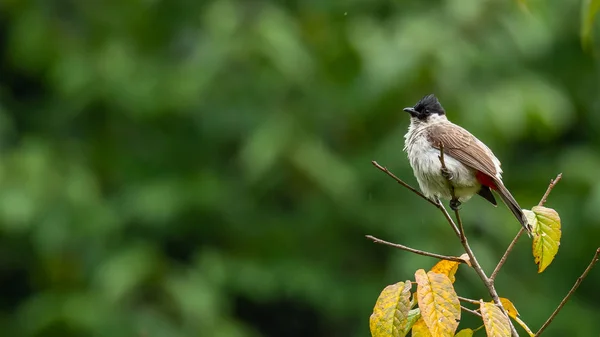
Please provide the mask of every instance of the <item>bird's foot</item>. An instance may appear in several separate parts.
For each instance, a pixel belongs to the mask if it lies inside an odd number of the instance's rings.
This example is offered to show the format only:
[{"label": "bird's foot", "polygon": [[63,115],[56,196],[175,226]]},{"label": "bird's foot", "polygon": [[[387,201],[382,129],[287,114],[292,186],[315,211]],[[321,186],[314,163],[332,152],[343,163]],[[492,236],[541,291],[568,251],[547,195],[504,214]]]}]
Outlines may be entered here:
[{"label": "bird's foot", "polygon": [[441,173],[444,178],[449,181],[453,179],[452,173],[445,167],[444,166],[441,170]]},{"label": "bird's foot", "polygon": [[452,199],[449,204],[451,209],[455,211],[458,211],[460,209],[461,203],[458,199]]}]

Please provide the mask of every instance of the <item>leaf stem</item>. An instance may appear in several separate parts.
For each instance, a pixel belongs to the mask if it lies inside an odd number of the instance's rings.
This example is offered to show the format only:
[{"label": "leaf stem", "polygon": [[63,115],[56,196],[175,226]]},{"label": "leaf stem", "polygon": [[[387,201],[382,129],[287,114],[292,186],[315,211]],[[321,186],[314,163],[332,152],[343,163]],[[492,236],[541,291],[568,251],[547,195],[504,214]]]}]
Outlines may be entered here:
[{"label": "leaf stem", "polygon": [[[498,264],[495,268],[490,278],[493,282],[501,268],[505,263],[509,255],[512,251],[517,241],[521,236],[525,229],[521,228],[509,245],[507,249],[500,260]],[[556,184],[560,181],[562,177],[562,173],[559,173],[554,180],[551,179],[549,186],[537,206],[542,206],[545,204],[550,193],[554,188]]]},{"label": "leaf stem", "polygon": [[471,309],[469,309],[461,305],[461,309],[472,314],[477,316],[482,317],[480,313],[475,311]]},{"label": "leaf stem", "polygon": [[443,260],[453,261],[457,262],[466,263],[465,260],[459,257],[449,256],[433,253],[416,249],[406,246],[399,244],[389,242],[375,237],[371,235],[366,235],[366,237],[376,243],[377,243],[389,246],[410,252],[420,255],[431,257]]},{"label": "leaf stem", "polygon": [[475,300],[464,297],[458,296],[459,300],[473,304],[480,305],[480,304],[479,300]]},{"label": "leaf stem", "polygon": [[583,280],[598,261],[600,256],[600,246],[596,251],[591,261],[587,267],[581,275],[577,279],[575,283],[571,289],[563,299],[558,306],[547,320],[538,331],[534,336],[539,336],[547,327],[553,320],[573,294],[579,286]]}]

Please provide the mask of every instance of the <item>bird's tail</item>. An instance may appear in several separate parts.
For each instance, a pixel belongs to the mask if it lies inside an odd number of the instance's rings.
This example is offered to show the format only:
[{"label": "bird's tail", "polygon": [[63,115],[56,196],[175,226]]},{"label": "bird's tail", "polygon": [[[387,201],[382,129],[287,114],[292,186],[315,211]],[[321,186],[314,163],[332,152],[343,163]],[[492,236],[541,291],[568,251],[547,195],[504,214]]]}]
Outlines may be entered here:
[{"label": "bird's tail", "polygon": [[502,200],[514,215],[523,227],[527,232],[530,237],[532,229],[531,226],[528,222],[526,217],[521,208],[517,202],[505,186],[501,182],[497,182],[497,191],[500,196]]}]

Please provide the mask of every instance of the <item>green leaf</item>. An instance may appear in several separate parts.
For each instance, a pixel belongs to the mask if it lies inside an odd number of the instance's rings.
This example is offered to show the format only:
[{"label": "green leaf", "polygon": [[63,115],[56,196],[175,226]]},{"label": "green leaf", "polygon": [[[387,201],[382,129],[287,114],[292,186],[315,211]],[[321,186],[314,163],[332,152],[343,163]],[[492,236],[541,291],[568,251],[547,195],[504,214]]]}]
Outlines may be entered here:
[{"label": "green leaf", "polygon": [[600,0],[583,0],[582,3],[582,15],[580,35],[581,35],[581,42],[584,49],[586,49],[591,46],[593,39],[593,30],[595,19],[597,13],[600,8]]},{"label": "green leaf", "polygon": [[468,329],[463,329],[456,334],[455,337],[472,337],[474,333],[475,332],[471,329],[466,328]]},{"label": "green leaf", "polygon": [[419,308],[409,310],[407,324],[403,327],[402,333],[405,335],[409,334],[408,333],[413,327],[418,320],[422,318]]},{"label": "green leaf", "polygon": [[[525,213],[529,220],[534,220],[530,222],[533,229],[533,238],[532,249],[535,263],[538,265],[538,273],[542,272],[550,265],[558,251],[561,237],[561,224],[559,215],[555,210],[541,206],[534,206],[531,212],[527,211]],[[533,219],[531,213],[535,214]]]},{"label": "green leaf", "polygon": [[372,314],[370,318],[370,328],[372,337],[404,337],[410,329],[405,328],[409,324],[410,292],[412,285],[410,281],[406,281],[387,286],[381,293],[376,303]]}]

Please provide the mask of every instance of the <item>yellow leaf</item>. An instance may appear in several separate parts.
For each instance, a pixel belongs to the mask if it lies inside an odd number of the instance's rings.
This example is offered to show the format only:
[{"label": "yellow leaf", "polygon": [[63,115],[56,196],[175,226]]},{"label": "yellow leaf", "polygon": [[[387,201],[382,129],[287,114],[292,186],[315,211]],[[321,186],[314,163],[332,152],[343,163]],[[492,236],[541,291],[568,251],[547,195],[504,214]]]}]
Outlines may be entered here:
[{"label": "yellow leaf", "polygon": [[500,300],[503,306],[506,310],[509,316],[516,320],[530,336],[534,337],[535,335],[525,323],[519,318],[519,314],[516,308],[513,303],[509,300],[501,297]]},{"label": "yellow leaf", "polygon": [[535,337],[535,333],[533,333],[527,325],[518,317],[515,318],[515,319],[528,334],[531,337]]},{"label": "yellow leaf", "polygon": [[519,316],[519,314],[513,303],[509,300],[501,297],[499,301],[503,304],[502,305],[507,312],[510,317],[515,318],[518,316]]},{"label": "yellow leaf", "polygon": [[535,214],[535,220],[532,225],[533,229],[533,254],[535,263],[538,265],[538,274],[544,271],[548,265],[550,265],[558,251],[561,237],[561,224],[559,215],[555,210],[541,206],[534,206],[531,211]]},{"label": "yellow leaf", "polygon": [[470,258],[467,253],[463,253],[460,257],[469,267],[472,267],[471,263]]},{"label": "yellow leaf", "polygon": [[412,333],[411,336],[414,337],[432,337],[432,336],[423,318],[420,318],[414,325],[412,329]]},{"label": "yellow leaf", "polygon": [[[432,267],[431,272],[443,274],[447,275],[453,284],[455,281],[455,274],[458,269],[460,262],[444,260],[441,260]],[[464,263],[471,267],[470,259],[468,255],[465,253],[460,256]]]},{"label": "yellow leaf", "polygon": [[454,283],[455,281],[455,274],[457,270],[460,263],[458,262],[445,260],[441,260],[432,267],[431,272],[447,275],[451,282]]},{"label": "yellow leaf", "polygon": [[461,315],[460,304],[456,293],[448,276],[444,274],[430,272],[426,273],[422,268],[415,273],[415,279],[418,285],[417,290],[418,303],[423,319],[432,335],[436,337],[452,337],[458,326],[458,321]]},{"label": "yellow leaf", "polygon": [[455,336],[456,337],[472,337],[474,333],[475,332],[471,329],[462,329],[462,330],[458,332]]},{"label": "yellow leaf", "polygon": [[488,337],[510,337],[511,335],[510,325],[509,318],[503,314],[500,308],[497,307],[494,303],[484,302],[480,299],[480,310],[486,331]]},{"label": "yellow leaf", "polygon": [[407,334],[405,327],[408,323],[410,304],[410,292],[412,285],[410,281],[406,281],[387,286],[381,293],[376,303],[372,314],[370,318],[370,329],[373,337],[403,337]]}]

